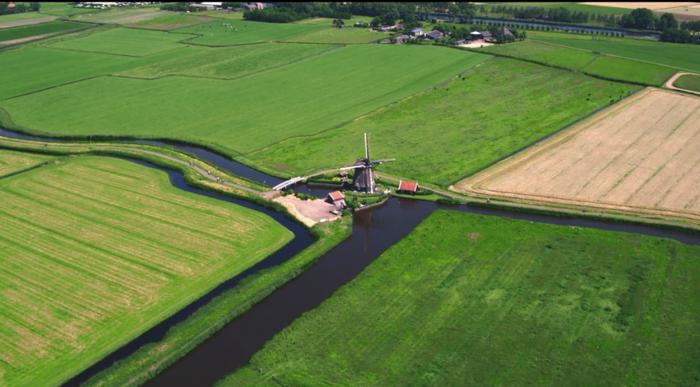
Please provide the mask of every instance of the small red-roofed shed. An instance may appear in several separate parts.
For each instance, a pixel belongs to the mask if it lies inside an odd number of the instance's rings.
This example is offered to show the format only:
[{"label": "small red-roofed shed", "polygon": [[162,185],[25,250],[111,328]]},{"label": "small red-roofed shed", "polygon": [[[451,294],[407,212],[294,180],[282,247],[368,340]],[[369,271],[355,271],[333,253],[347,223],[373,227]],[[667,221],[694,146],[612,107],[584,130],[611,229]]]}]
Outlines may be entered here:
[{"label": "small red-roofed shed", "polygon": [[327,200],[336,206],[336,207],[341,209],[346,207],[345,199],[344,194],[340,191],[333,191],[327,194]]},{"label": "small red-roofed shed", "polygon": [[418,183],[414,181],[405,181],[401,180],[398,187],[398,192],[403,193],[408,193],[413,194],[417,192],[418,188]]}]

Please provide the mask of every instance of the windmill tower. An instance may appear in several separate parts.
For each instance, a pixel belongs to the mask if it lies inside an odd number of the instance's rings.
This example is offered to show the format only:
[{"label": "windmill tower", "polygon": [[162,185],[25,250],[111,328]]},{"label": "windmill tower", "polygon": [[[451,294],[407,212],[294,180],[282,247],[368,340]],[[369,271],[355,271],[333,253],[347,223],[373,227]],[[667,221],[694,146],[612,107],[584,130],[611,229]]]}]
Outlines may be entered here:
[{"label": "windmill tower", "polygon": [[364,158],[358,159],[354,165],[346,167],[340,168],[340,170],[347,170],[354,169],[355,171],[353,179],[353,190],[361,192],[371,193],[375,192],[376,185],[373,171],[373,167],[389,161],[394,161],[394,159],[385,159],[372,161],[370,158],[369,146],[367,133],[364,133],[364,141],[365,153]]}]

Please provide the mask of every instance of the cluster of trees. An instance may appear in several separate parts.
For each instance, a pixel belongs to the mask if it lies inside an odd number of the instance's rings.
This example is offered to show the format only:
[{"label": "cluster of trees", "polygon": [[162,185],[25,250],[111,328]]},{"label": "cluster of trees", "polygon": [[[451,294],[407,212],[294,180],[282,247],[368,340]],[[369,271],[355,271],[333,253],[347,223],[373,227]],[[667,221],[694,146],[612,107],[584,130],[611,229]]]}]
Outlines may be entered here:
[{"label": "cluster of trees", "polygon": [[40,2],[22,3],[12,3],[13,5],[11,7],[9,2],[0,2],[0,15],[12,14],[21,13],[32,11],[40,11]]},{"label": "cluster of trees", "polygon": [[674,15],[669,13],[665,13],[659,16],[649,9],[643,8],[639,8],[622,17],[620,23],[621,27],[649,30],[656,30],[662,32],[660,39],[667,42],[684,43],[700,43],[700,39],[691,32],[696,32],[700,31],[700,22],[686,22],[679,24]]},{"label": "cluster of trees", "polygon": [[244,14],[244,19],[249,20],[282,23],[288,23],[308,18],[319,17],[326,17],[336,19],[351,19],[351,14],[350,7],[346,4],[335,2],[328,3],[314,2],[278,2],[272,7],[263,9],[247,11]]}]

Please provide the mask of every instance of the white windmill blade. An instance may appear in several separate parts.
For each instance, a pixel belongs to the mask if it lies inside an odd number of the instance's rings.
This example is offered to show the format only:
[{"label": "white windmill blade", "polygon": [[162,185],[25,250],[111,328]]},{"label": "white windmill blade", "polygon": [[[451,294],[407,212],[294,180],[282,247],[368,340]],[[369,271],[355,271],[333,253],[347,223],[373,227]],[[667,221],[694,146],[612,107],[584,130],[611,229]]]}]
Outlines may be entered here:
[{"label": "white windmill blade", "polygon": [[366,166],[362,165],[355,165],[353,166],[342,167],[338,169],[340,170],[349,170],[354,169],[363,168]]},{"label": "white windmill blade", "polygon": [[373,163],[375,163],[380,164],[386,162],[394,161],[397,159],[393,158],[388,158],[390,159],[386,159],[374,160]]}]

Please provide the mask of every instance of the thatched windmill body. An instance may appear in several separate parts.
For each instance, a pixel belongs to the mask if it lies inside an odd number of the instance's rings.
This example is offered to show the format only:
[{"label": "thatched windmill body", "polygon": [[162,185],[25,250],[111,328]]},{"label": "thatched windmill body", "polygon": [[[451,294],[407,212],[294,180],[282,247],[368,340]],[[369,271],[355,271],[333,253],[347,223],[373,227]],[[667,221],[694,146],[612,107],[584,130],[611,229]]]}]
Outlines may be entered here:
[{"label": "thatched windmill body", "polygon": [[364,133],[364,141],[365,153],[364,158],[358,159],[354,165],[340,168],[340,170],[355,170],[352,186],[355,191],[370,193],[374,193],[376,188],[375,178],[373,171],[373,167],[384,163],[385,162],[393,161],[396,159],[381,159],[372,161],[370,158],[369,146],[367,133]]}]

